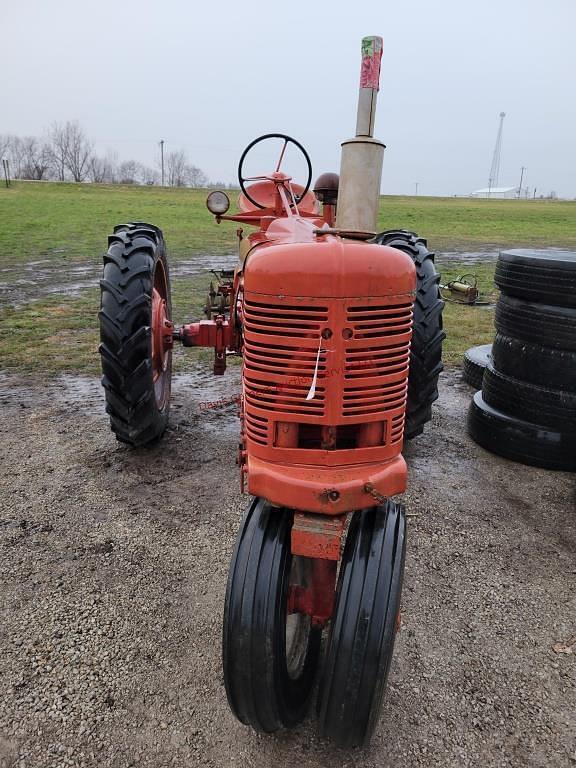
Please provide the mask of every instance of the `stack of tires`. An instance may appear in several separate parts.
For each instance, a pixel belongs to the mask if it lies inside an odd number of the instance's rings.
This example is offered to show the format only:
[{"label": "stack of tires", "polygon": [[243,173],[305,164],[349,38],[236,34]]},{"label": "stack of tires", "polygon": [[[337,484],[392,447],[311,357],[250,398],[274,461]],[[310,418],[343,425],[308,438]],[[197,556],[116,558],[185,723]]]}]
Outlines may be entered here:
[{"label": "stack of tires", "polygon": [[553,469],[576,471],[576,252],[512,250],[501,253],[496,268],[495,281],[501,292],[496,309],[496,333],[491,352],[491,359],[484,372],[481,389],[474,397],[468,416],[468,431],[472,438],[483,447],[505,457],[528,464]]}]

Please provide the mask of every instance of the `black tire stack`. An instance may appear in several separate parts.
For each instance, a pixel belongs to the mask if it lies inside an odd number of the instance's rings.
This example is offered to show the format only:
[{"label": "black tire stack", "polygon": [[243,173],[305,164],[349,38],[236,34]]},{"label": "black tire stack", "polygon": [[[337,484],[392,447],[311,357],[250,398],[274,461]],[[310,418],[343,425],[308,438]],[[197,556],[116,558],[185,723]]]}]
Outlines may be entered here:
[{"label": "black tire stack", "polygon": [[552,469],[576,471],[576,252],[512,250],[501,253],[496,266],[495,281],[501,292],[496,309],[496,334],[492,348],[492,359],[486,367],[482,381],[482,390],[475,395],[468,416],[468,431],[472,438],[483,447],[505,457],[527,464]]},{"label": "black tire stack", "polygon": [[483,376],[486,368],[490,363],[492,359],[492,344],[486,344],[470,348],[465,352],[462,367],[462,375],[464,380],[476,390],[480,390],[482,387]]}]

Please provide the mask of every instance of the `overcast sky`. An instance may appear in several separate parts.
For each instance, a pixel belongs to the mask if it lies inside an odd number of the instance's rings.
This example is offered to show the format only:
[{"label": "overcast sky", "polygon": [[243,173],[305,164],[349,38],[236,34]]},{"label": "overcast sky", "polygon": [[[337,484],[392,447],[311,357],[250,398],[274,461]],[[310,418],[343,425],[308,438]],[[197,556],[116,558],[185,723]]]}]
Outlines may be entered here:
[{"label": "overcast sky", "polygon": [[185,148],[191,161],[214,180],[234,181],[241,149],[259,134],[276,131],[291,134],[309,149],[316,175],[325,170],[339,170],[339,143],[354,133],[361,37],[378,33],[385,39],[376,134],[386,145],[382,191],[412,194],[418,181],[420,194],[463,194],[487,185],[500,111],[506,111],[499,185],[518,185],[521,165],[526,166],[524,182],[541,192],[576,198],[576,0],[388,0],[259,2],[175,0],[0,0],[0,133],[40,135],[53,121],[78,120],[102,153],[113,149],[121,160],[133,158],[153,166],[157,160],[157,142],[163,137],[167,149]]}]

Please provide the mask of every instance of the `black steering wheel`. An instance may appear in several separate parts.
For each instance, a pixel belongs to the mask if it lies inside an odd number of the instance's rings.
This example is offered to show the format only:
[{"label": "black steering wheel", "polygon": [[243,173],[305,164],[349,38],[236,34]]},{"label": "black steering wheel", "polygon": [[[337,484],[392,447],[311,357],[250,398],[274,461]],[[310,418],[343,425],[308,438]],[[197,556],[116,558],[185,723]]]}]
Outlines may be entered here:
[{"label": "black steering wheel", "polygon": [[292,143],[299,149],[304,156],[308,169],[308,177],[303,191],[300,195],[296,197],[296,202],[302,200],[310,188],[312,177],[312,167],[310,157],[302,145],[293,138],[287,135],[278,133],[271,133],[260,136],[249,144],[243,152],[239,162],[238,171],[238,179],[242,192],[249,201],[259,209],[266,208],[253,198],[246,189],[245,182],[270,179],[270,176],[244,177],[242,173],[245,159],[250,150],[257,144],[265,140],[273,138],[279,138],[284,140],[284,144],[282,148],[275,172],[279,172],[282,161],[288,144]]}]

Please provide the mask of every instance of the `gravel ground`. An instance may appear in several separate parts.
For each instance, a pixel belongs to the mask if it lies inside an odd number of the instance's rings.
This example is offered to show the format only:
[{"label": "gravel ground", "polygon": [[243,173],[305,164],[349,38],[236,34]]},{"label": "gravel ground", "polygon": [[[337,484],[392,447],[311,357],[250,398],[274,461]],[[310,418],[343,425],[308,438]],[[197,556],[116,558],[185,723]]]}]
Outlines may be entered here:
[{"label": "gravel ground", "polygon": [[239,369],[232,369],[223,380],[200,374],[176,379],[172,425],[162,444],[150,450],[131,451],[113,441],[96,380],[64,377],[47,384],[9,375],[0,376],[1,433],[0,566],[0,767],[126,766],[327,766],[439,766],[576,766],[576,645],[569,646],[576,633],[576,476],[533,469],[494,457],[473,444],[464,434],[464,417],[471,393],[454,372],[445,375],[432,426],[405,450],[411,467],[410,490],[405,499],[410,513],[402,628],[398,636],[386,700],[373,745],[364,751],[341,752],[316,739],[313,720],[290,732],[263,738],[235,721],[227,706],[220,663],[221,618],[229,556],[247,500],[237,492],[235,404],[211,410],[200,409],[201,402],[234,396]]}]

